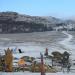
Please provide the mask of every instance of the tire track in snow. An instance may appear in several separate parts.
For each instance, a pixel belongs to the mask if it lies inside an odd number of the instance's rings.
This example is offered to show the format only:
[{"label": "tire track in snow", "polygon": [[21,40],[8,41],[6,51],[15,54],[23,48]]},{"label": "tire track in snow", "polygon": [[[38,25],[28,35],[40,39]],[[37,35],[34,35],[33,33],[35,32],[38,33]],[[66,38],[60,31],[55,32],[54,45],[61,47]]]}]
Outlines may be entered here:
[{"label": "tire track in snow", "polygon": [[67,35],[67,39],[66,37],[64,40],[59,42],[59,43],[63,48],[64,49],[71,52],[73,50],[72,46],[70,42],[72,40],[73,36],[65,31],[61,32],[66,35]]}]

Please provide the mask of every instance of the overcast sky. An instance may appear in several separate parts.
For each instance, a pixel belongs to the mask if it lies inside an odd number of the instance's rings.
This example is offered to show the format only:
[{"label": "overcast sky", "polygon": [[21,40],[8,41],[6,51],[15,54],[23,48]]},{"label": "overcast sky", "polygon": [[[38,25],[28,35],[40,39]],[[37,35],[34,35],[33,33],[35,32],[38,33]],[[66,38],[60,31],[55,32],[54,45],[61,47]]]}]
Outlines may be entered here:
[{"label": "overcast sky", "polygon": [[74,17],[75,15],[75,0],[0,0],[0,11],[14,11],[25,14],[29,15],[40,16],[53,16],[62,18],[66,17],[64,18],[69,17]]}]

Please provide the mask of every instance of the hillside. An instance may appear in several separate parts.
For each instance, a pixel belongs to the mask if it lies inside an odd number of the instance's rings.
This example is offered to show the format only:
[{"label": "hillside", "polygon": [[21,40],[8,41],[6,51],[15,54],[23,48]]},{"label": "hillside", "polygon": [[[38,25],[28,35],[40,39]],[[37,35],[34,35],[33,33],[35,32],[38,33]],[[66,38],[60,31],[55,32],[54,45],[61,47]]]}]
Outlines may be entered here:
[{"label": "hillside", "polygon": [[66,20],[64,21],[60,19],[50,16],[33,16],[22,14],[20,14],[16,12],[0,12],[0,33],[18,33],[33,32],[41,32],[46,31],[59,30],[57,31],[62,30],[75,30],[75,21],[70,20]]},{"label": "hillside", "polygon": [[48,17],[42,17],[36,16],[32,16],[21,14],[14,12],[0,12],[0,33],[15,33],[28,32],[41,31],[50,31],[54,29],[52,28],[56,26],[56,24],[57,24],[61,22],[62,21],[58,19],[50,16]]}]

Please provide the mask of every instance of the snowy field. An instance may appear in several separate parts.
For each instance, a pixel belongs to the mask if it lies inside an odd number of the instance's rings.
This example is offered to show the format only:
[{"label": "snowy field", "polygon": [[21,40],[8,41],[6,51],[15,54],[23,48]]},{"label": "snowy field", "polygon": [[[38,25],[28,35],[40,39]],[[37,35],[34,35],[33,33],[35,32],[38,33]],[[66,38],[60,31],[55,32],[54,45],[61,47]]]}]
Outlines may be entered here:
[{"label": "snowy field", "polygon": [[[40,52],[44,53],[46,47],[47,48],[48,48],[50,52],[48,53],[51,53],[54,49],[54,52],[56,47],[56,50],[60,50],[60,46],[57,44],[56,43],[60,40],[66,37],[67,36],[60,32],[34,32],[36,33],[31,33],[17,34],[0,34],[0,49],[2,53],[3,51],[3,50],[9,47],[9,48],[13,49],[17,48],[21,48],[22,50],[23,52],[24,50],[24,54],[22,54],[22,55],[26,55],[26,56],[30,54],[30,56],[32,56],[36,57],[40,55]],[[17,54],[16,54],[17,57],[19,55]],[[13,55],[15,56],[15,54]],[[21,54],[20,56],[21,57]]]},{"label": "snowy field", "polygon": [[[56,51],[58,51],[62,53],[65,51],[68,51],[71,55],[71,61],[74,60],[75,60],[74,55],[75,57],[75,44],[71,44],[73,43],[72,39],[74,39],[75,35],[74,37],[71,33],[67,32],[34,32],[36,33],[32,33],[16,34],[0,34],[0,48],[1,54],[4,53],[4,49],[7,49],[8,47],[12,49],[15,49],[15,47],[17,51],[17,48],[23,49],[21,50],[25,53],[19,54],[16,50],[16,54],[14,51],[13,56],[19,58],[23,56],[29,56],[36,57],[40,57],[40,52],[44,54],[46,48],[50,49],[49,50],[49,54],[51,54],[51,52]],[[17,72],[15,73],[0,73],[0,75],[25,75],[23,74],[32,75],[40,75],[40,73],[35,73],[23,72],[17,73]],[[53,73],[48,73],[45,75],[75,75],[75,70],[74,71],[69,73],[65,72],[66,73],[61,72]],[[71,67],[75,69],[75,67],[75,66],[73,66]]]},{"label": "snowy field", "polygon": [[[42,75],[39,73],[34,73],[22,72],[17,72],[15,73],[0,73],[0,75]],[[75,75],[75,73],[71,73],[70,71],[70,73],[66,73],[65,71],[65,73],[59,72],[57,73],[46,73],[46,75]]]}]

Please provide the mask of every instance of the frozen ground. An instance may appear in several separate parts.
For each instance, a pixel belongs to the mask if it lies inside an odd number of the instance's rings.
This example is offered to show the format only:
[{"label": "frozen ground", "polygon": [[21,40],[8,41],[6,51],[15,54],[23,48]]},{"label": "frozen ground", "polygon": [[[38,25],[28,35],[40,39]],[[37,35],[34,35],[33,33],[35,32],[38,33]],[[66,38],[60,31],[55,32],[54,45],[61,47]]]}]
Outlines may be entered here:
[{"label": "frozen ground", "polygon": [[[0,34],[0,48],[1,52],[5,49],[9,47],[14,49],[17,48],[21,48],[22,50],[23,52],[24,50],[24,54],[21,55],[29,55],[30,53],[30,56],[34,56],[35,57],[40,55],[40,52],[43,52],[44,53],[46,47],[49,48],[50,54],[51,52],[51,51],[55,50],[56,47],[56,50],[60,50],[60,46],[57,44],[56,45],[57,42],[67,36],[60,32],[34,32],[36,33],[31,33],[17,34]],[[17,54],[16,54],[17,56],[19,55]],[[15,54],[14,55],[15,57]]]},{"label": "frozen ground", "polygon": [[[17,51],[17,48],[21,48],[24,53],[20,54],[16,51],[17,52],[13,54],[13,56],[19,58],[23,56],[27,56],[40,57],[40,52],[44,53],[45,51],[46,46],[49,50],[49,54],[51,54],[52,51],[60,51],[61,53],[65,51],[67,51],[71,53],[71,59],[75,60],[74,56],[75,54],[75,45],[70,43],[72,40],[73,38],[74,40],[74,36],[71,35],[67,32],[42,32],[44,33],[40,32],[39,33],[35,32],[37,33],[31,33],[17,34],[0,34],[0,49],[2,53],[3,51],[3,50],[9,47],[9,48],[14,49],[16,48]],[[25,75],[23,74],[32,75],[40,75],[40,73],[35,73],[23,72],[17,73],[17,72],[15,73],[0,73],[0,75]],[[68,72],[62,73],[64,72],[50,73],[51,74],[47,73],[46,75],[75,75],[75,71],[74,69],[74,72],[66,73]],[[71,67],[75,69],[75,67],[73,67],[75,66]]]},{"label": "frozen ground", "polygon": [[[13,73],[15,72],[11,73],[0,73],[0,75],[42,75],[39,73],[33,73],[23,72],[19,72]],[[70,73],[72,72],[68,73],[64,72],[66,73],[60,72],[56,73],[46,73],[46,75],[75,75],[75,73]]]}]

